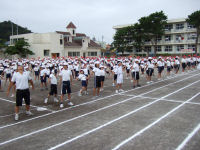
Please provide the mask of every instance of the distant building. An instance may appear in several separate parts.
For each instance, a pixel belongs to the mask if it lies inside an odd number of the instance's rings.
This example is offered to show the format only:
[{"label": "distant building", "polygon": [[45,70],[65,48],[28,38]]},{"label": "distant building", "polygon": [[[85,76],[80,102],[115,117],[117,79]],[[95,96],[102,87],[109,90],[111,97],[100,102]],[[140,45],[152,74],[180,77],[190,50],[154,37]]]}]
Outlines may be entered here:
[{"label": "distant building", "polygon": [[[157,47],[156,45],[157,53],[160,54],[167,54],[165,53],[173,54],[190,53],[194,53],[195,48],[196,34],[196,28],[186,22],[186,19],[172,19],[174,20],[169,20],[168,19],[167,24],[165,27],[165,33],[162,37],[158,37],[157,40]],[[132,54],[146,54],[146,51],[149,50],[151,55],[152,53],[153,55],[153,49],[150,40],[146,40],[144,50],[140,51],[142,50],[133,49],[132,52],[127,52],[125,53]],[[133,25],[134,24],[129,24],[125,25],[122,25],[114,26],[113,29],[117,30],[121,28]],[[199,54],[200,50],[200,39],[198,42],[198,46],[197,51]]]},{"label": "distant building", "polygon": [[17,40],[22,38],[27,40],[27,41],[30,45],[29,49],[35,53],[35,55],[31,55],[29,56],[30,58],[37,57],[42,57],[40,58],[49,57],[63,57],[68,56],[75,57],[75,56],[79,57],[84,56],[82,57],[95,56],[100,56],[101,54],[101,46],[96,43],[83,33],[76,33],[76,26],[71,22],[70,22],[67,27],[66,26],[67,30],[66,32],[59,31],[47,33],[32,33],[17,35],[10,36],[10,45],[13,45],[16,41]]}]

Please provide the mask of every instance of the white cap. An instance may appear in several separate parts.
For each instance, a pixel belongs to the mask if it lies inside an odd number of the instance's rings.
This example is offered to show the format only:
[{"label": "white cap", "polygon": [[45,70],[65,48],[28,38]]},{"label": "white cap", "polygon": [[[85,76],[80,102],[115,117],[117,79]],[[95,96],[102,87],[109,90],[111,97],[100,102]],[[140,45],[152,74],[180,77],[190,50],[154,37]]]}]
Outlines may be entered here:
[{"label": "white cap", "polygon": [[64,66],[68,66],[68,63],[63,63]]},{"label": "white cap", "polygon": [[137,59],[133,60],[136,62],[137,60],[139,63],[139,60]]},{"label": "white cap", "polygon": [[148,57],[148,59],[152,59],[152,57]]}]

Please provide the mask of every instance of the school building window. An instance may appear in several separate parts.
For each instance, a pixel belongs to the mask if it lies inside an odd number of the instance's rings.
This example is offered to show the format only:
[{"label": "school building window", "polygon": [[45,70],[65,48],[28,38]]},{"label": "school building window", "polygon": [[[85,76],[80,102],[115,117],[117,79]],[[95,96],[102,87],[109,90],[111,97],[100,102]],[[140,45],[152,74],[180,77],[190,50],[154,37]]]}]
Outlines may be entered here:
[{"label": "school building window", "polygon": [[184,24],[182,23],[178,24],[176,24],[176,29],[179,30],[183,29],[184,28]]},{"label": "school building window", "polygon": [[188,23],[187,25],[188,29],[192,29],[196,27],[195,26]]},{"label": "school building window", "polygon": [[166,35],[165,37],[165,41],[171,41],[172,39],[171,35]]},{"label": "school building window", "polygon": [[50,54],[50,50],[44,50],[44,56],[49,56]]},{"label": "school building window", "polygon": [[80,56],[80,52],[68,52],[68,56],[73,57]]},{"label": "school building window", "polygon": [[60,45],[64,44],[63,43],[63,40],[61,38],[60,40]]},{"label": "school building window", "polygon": [[161,52],[162,51],[161,46],[156,46],[155,48],[157,52]]},{"label": "school building window", "polygon": [[88,56],[97,56],[97,52],[88,52]]},{"label": "school building window", "polygon": [[146,51],[147,53],[147,51],[151,52],[151,47],[149,46],[145,46],[144,51]]},{"label": "school building window", "polygon": [[165,26],[165,31],[171,31],[172,27],[173,28],[172,24],[168,24],[166,25]]},{"label": "school building window", "polygon": [[176,47],[177,51],[179,51],[183,49],[184,49],[184,45],[177,45]]},{"label": "school building window", "polygon": [[188,49],[193,49],[191,50],[195,51],[195,45],[188,45]]},{"label": "school building window", "polygon": [[165,51],[167,52],[172,51],[172,46],[165,46]]}]

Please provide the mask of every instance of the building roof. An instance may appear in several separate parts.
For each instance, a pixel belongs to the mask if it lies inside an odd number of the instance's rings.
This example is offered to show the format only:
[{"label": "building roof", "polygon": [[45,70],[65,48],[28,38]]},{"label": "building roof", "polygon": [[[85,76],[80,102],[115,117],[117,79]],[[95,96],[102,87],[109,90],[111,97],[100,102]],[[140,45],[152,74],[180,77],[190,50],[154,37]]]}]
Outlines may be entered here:
[{"label": "building roof", "polygon": [[76,29],[76,27],[71,21],[66,28],[72,28]]},{"label": "building roof", "polygon": [[[76,37],[85,37],[87,36],[83,33],[76,33]],[[70,35],[70,33],[68,32],[57,31],[55,32],[61,34],[66,35]]]}]

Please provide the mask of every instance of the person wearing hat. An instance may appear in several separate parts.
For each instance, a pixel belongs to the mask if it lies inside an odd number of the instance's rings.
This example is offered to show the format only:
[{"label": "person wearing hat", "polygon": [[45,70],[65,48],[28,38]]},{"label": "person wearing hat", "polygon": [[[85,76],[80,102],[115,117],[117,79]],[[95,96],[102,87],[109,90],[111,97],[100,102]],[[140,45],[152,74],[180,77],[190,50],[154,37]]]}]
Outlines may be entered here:
[{"label": "person wearing hat", "polygon": [[117,84],[116,85],[117,75],[117,64],[114,64],[112,72],[113,76],[113,82],[112,86],[116,86]]},{"label": "person wearing hat", "polygon": [[161,80],[162,67],[163,65],[161,58],[162,59],[160,56],[157,62],[158,74],[158,80]]},{"label": "person wearing hat", "polygon": [[36,82],[36,78],[39,82],[39,65],[37,64],[35,64],[35,66],[33,70],[34,70],[35,80]]},{"label": "person wearing hat", "polygon": [[180,62],[177,56],[175,59],[174,66],[175,70],[175,74],[179,74],[178,73],[180,66]]},{"label": "person wearing hat", "polygon": [[170,58],[167,58],[166,64],[167,68],[167,77],[171,76],[170,75],[171,70],[171,66],[172,66]]},{"label": "person wearing hat", "polygon": [[97,62],[96,61],[95,66],[92,71],[92,73],[94,76],[94,82],[93,95],[95,99],[95,96],[100,96],[99,93],[100,93],[101,83],[101,79],[100,75],[101,77],[99,66],[99,62]]},{"label": "person wearing hat", "polygon": [[45,97],[44,103],[46,104],[49,100],[50,96],[54,95],[54,102],[58,102],[57,95],[57,78],[56,78],[54,70],[52,70],[50,76],[49,75],[49,80],[48,80],[50,84],[50,91],[47,97],[46,99]]},{"label": "person wearing hat", "polygon": [[184,72],[186,67],[186,60],[184,55],[181,60],[182,72]]},{"label": "person wearing hat", "polygon": [[68,65],[69,64],[65,63],[63,64],[63,68],[59,75],[60,77],[60,83],[62,83],[61,93],[61,97],[60,100],[61,100],[60,104],[60,108],[63,108],[64,107],[63,102],[64,94],[65,96],[66,92],[67,90],[68,100],[68,105],[72,106],[74,105],[71,101],[71,88],[72,80],[73,76],[72,78],[72,74],[71,70],[68,70]]},{"label": "person wearing hat", "polygon": [[150,57],[149,56],[148,61],[146,65],[146,69],[147,79],[147,84],[149,84],[153,82],[152,80],[152,76],[154,67],[154,64],[152,62],[152,58]]},{"label": "person wearing hat", "polygon": [[47,85],[46,78],[47,80],[46,74],[47,76],[47,69],[46,71],[45,66],[41,66],[40,76],[41,84],[41,91],[45,90],[43,88],[45,84],[46,90],[48,90]]},{"label": "person wearing hat", "polygon": [[101,87],[100,91],[103,91],[104,82],[105,78],[105,68],[102,64],[100,67],[100,73],[101,83]]},{"label": "person wearing hat", "polygon": [[78,74],[77,80],[81,80],[81,83],[82,87],[79,93],[78,92],[78,96],[82,96],[83,92],[87,90],[87,81],[88,77],[84,74],[84,70],[82,69],[81,68],[79,75]]},{"label": "person wearing hat", "polygon": [[17,70],[19,71],[15,74],[13,76],[7,91],[7,97],[9,94],[10,90],[14,84],[15,81],[16,83],[16,98],[15,115],[15,120],[18,120],[19,118],[19,106],[22,106],[22,102],[24,98],[26,105],[26,115],[32,115],[32,113],[30,111],[30,98],[29,83],[29,81],[32,86],[32,89],[34,89],[34,85],[30,76],[30,75],[23,71],[23,66],[18,66]]},{"label": "person wearing hat", "polygon": [[9,80],[10,83],[11,81],[11,74],[12,72],[10,66],[8,65],[6,69],[4,71],[6,75],[6,77],[5,86],[7,84],[7,80]]},{"label": "person wearing hat", "polygon": [[137,59],[136,58],[132,66],[131,67],[132,76],[133,82],[133,88],[137,87],[135,86],[140,87],[141,85],[139,83],[139,77],[140,79],[139,75],[139,71],[140,69],[139,64],[139,60]]},{"label": "person wearing hat", "polygon": [[117,72],[116,70],[117,74],[117,82],[116,89],[116,93],[123,92],[124,90],[122,88],[123,78],[123,74],[122,61],[119,61],[118,63]]}]

